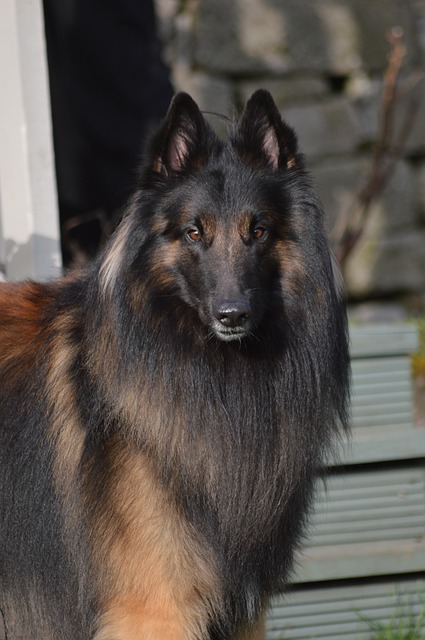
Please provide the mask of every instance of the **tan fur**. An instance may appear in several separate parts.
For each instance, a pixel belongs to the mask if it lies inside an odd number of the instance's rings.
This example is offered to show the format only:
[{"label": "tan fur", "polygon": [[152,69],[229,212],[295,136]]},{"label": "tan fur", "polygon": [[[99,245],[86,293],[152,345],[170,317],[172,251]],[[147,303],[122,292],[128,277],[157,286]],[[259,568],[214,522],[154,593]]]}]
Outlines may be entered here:
[{"label": "tan fur", "polygon": [[167,170],[163,162],[161,157],[157,156],[159,157],[154,158],[152,164],[152,171],[158,174],[162,174],[167,175]]},{"label": "tan fur", "polygon": [[275,251],[277,252],[278,259],[282,267],[282,272],[284,280],[285,290],[297,293],[301,282],[305,281],[307,275],[304,266],[304,259],[300,250],[295,243],[285,240],[287,241],[280,241],[277,243]]},{"label": "tan fur", "polygon": [[9,383],[24,369],[41,364],[35,361],[40,357],[40,349],[46,350],[50,348],[49,371],[46,380],[52,420],[50,435],[54,443],[53,449],[55,453],[54,468],[57,483],[65,497],[69,493],[71,479],[74,475],[79,461],[83,443],[83,434],[76,420],[78,414],[75,410],[73,389],[69,379],[69,368],[75,353],[68,337],[72,322],[71,317],[57,318],[53,327],[45,326],[44,315],[48,306],[53,300],[52,290],[40,284],[28,282],[20,284],[0,284],[0,306],[2,310],[0,325],[0,365],[13,364],[5,382]]},{"label": "tan fur", "polygon": [[150,222],[149,220],[150,228],[150,232],[152,236],[155,236],[163,234],[166,229],[167,225],[167,220],[155,218],[153,218]]},{"label": "tan fur", "polygon": [[188,638],[178,618],[178,613],[171,608],[167,610],[163,605],[158,612],[159,607],[153,608],[150,612],[146,607],[141,613],[139,603],[132,600],[111,605],[110,609],[102,618],[100,631],[96,635],[94,640],[173,640],[179,640],[183,638]]},{"label": "tan fur", "polygon": [[41,329],[41,320],[46,306],[52,298],[42,286],[34,283],[12,284],[3,282],[0,286],[0,307],[1,311],[0,324],[0,366],[5,366],[14,362],[4,382],[11,385],[21,370],[30,368],[34,363],[37,348],[42,340]]},{"label": "tan fur", "polygon": [[112,293],[121,264],[122,258],[125,253],[125,247],[130,229],[130,217],[128,216],[123,218],[118,229],[116,236],[110,244],[108,250],[99,270],[99,280],[102,292],[105,296]]},{"label": "tan fur", "polygon": [[265,620],[266,622],[265,614],[263,614],[260,619],[252,626],[244,630],[236,636],[235,640],[265,640],[266,636],[266,627]]},{"label": "tan fur", "polygon": [[155,254],[152,260],[152,265],[149,274],[156,286],[158,291],[164,291],[170,286],[174,287],[175,281],[175,276],[172,269],[178,261],[180,256],[181,248],[180,242],[176,241],[159,247],[155,252]]},{"label": "tan fur", "polygon": [[195,640],[205,637],[209,614],[214,608],[214,596],[218,591],[218,581],[214,571],[214,559],[201,554],[196,535],[184,519],[177,506],[160,485],[151,463],[147,457],[120,443],[115,443],[108,453],[108,460],[112,467],[111,489],[107,497],[108,504],[93,524],[97,543],[95,552],[105,596],[101,606],[103,610],[94,640]]},{"label": "tan fur", "polygon": [[74,356],[74,351],[69,338],[69,331],[72,325],[72,319],[68,318],[58,319],[55,327],[56,331],[52,340],[50,366],[46,381],[47,396],[50,407],[51,418],[48,436],[52,444],[53,458],[53,476],[56,488],[63,501],[64,507],[64,515],[68,528],[68,532],[71,536],[79,526],[79,513],[72,501],[77,496],[77,488],[79,467],[84,445],[84,432],[78,421],[78,412],[75,402],[75,392],[70,377],[70,369]]}]

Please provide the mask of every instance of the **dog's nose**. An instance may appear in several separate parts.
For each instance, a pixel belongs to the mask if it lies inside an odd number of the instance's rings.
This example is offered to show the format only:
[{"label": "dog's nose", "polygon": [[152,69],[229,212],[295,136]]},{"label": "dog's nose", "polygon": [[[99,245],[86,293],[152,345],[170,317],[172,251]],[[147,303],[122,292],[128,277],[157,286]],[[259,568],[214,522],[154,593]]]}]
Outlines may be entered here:
[{"label": "dog's nose", "polygon": [[251,317],[251,306],[247,300],[240,300],[236,301],[225,301],[219,304],[214,310],[214,316],[224,327],[239,327],[244,325]]}]

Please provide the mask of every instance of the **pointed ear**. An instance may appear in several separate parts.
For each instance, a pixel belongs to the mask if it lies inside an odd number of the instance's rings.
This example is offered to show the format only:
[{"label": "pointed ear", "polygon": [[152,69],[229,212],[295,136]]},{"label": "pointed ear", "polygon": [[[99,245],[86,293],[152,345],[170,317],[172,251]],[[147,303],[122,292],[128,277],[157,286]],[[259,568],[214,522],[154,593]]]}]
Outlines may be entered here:
[{"label": "pointed ear", "polygon": [[254,93],[248,101],[239,123],[239,127],[233,139],[233,146],[242,159],[249,164],[266,165],[274,170],[289,169],[300,166],[301,162],[298,152],[297,138],[292,128],[283,121],[270,93],[260,89]]},{"label": "pointed ear", "polygon": [[208,127],[197,105],[188,94],[181,92],[175,96],[162,126],[151,142],[149,171],[153,177],[160,177],[164,178],[174,175],[182,174],[199,167],[206,162],[208,154]]}]

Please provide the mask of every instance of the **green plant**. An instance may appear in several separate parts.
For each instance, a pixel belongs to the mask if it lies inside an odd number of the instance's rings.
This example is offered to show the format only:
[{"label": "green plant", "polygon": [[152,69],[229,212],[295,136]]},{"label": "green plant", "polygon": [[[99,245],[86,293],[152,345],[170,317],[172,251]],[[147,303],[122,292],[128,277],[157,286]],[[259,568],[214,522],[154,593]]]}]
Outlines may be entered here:
[{"label": "green plant", "polygon": [[403,603],[399,596],[396,608],[392,616],[388,621],[382,622],[371,620],[361,615],[361,617],[368,625],[370,632],[370,640],[425,640],[425,601],[419,612],[415,612],[411,601]]}]

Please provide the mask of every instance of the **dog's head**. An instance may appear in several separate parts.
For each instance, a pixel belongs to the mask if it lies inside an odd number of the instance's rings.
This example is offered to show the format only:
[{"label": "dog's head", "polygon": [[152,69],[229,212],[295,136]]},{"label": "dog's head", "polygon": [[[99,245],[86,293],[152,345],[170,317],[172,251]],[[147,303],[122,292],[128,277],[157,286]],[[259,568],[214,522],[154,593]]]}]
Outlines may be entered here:
[{"label": "dog's head", "polygon": [[156,255],[158,271],[166,267],[184,300],[197,311],[202,321],[218,339],[226,341],[244,338],[256,330],[275,304],[274,294],[280,290],[281,260],[279,249],[288,234],[291,199],[290,189],[282,189],[282,180],[288,182],[290,174],[299,170],[301,163],[294,132],[282,119],[269,93],[260,89],[249,100],[240,120],[232,129],[228,142],[218,140],[191,97],[183,93],[176,95],[161,129],[152,142],[150,163],[143,173],[142,188],[160,194],[159,204],[151,221],[152,228],[160,228],[162,244]]},{"label": "dog's head", "polygon": [[[259,90],[249,100],[239,121],[232,125],[227,142],[218,138],[190,96],[182,92],[175,97],[162,126],[151,142],[147,162],[141,173],[140,189],[133,204],[131,215],[123,222],[122,238],[126,232],[126,248],[134,273],[146,278],[159,299],[171,301],[179,299],[194,310],[208,332],[223,341],[242,340],[286,314],[292,313],[293,321],[308,287],[315,278],[316,264],[329,259],[326,244],[323,240],[321,213],[306,177],[294,132],[283,120],[271,96],[267,91]],[[105,280],[111,280],[113,262],[106,257]],[[116,240],[116,257],[123,251]]]}]

